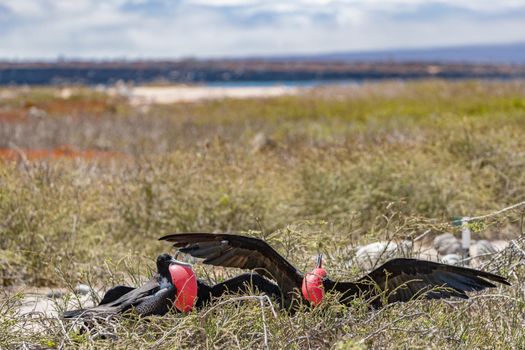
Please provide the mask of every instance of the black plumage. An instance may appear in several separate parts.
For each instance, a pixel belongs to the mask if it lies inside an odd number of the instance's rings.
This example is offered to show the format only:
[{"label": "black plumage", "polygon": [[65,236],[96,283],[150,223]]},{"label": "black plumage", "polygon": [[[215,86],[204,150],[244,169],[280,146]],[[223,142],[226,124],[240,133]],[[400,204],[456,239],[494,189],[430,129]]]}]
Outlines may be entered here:
[{"label": "black plumage", "polygon": [[[99,304],[91,308],[64,312],[64,318],[80,318],[84,319],[95,318],[109,318],[133,310],[140,316],[157,315],[163,315],[172,309],[179,313],[173,306],[176,296],[177,288],[173,285],[169,271],[169,265],[174,262],[170,254],[162,254],[157,259],[157,273],[141,287],[136,288],[120,285],[108,290]],[[274,283],[255,273],[245,273],[220,283],[210,286],[197,279],[197,299],[194,307],[200,308],[225,294],[249,293],[252,289],[268,295],[279,301],[281,295],[279,287]]]},{"label": "black plumage", "polygon": [[144,316],[155,314],[162,315],[166,313],[170,308],[176,295],[176,289],[171,280],[169,270],[169,266],[173,260],[170,254],[162,254],[157,259],[157,272],[152,278],[139,288],[135,288],[124,286],[118,286],[113,288],[108,291],[98,306],[86,309],[67,311],[63,314],[64,318],[108,318],[112,316],[121,314],[134,308],[138,314]]},{"label": "black plumage", "polygon": [[[417,298],[428,299],[437,299],[453,297],[468,298],[466,292],[478,291],[495,286],[494,282],[510,285],[504,277],[483,271],[416,259],[392,259],[356,281],[350,282],[333,281],[326,277],[323,282],[325,290],[340,293],[340,301],[346,303],[357,297],[367,298],[373,306],[380,306],[384,303],[403,302]],[[219,266],[250,269],[276,281],[283,293],[284,305],[295,307],[304,274],[295,267],[263,240],[234,234],[190,233],[178,233],[159,238],[170,242],[182,252],[204,259],[204,263]]]}]

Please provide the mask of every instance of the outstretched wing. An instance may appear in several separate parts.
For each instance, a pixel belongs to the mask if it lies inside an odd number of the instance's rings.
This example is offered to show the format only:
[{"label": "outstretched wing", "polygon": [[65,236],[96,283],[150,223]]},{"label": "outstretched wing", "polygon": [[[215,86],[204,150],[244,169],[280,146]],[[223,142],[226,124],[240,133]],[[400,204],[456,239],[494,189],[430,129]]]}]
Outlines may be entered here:
[{"label": "outstretched wing", "polygon": [[290,263],[263,240],[255,238],[232,234],[194,233],[178,233],[161,237],[159,240],[169,241],[182,252],[197,258],[204,258],[204,263],[216,266],[231,267],[254,270],[258,273],[276,281],[283,292],[289,292],[296,288],[300,287],[303,275]]},{"label": "outstretched wing", "polygon": [[161,288],[159,282],[159,277],[157,274],[143,285],[128,292],[115,300],[103,305],[110,307],[115,307],[122,311],[124,311],[133,306],[140,304],[144,299],[148,297],[156,294]]},{"label": "outstretched wing", "polygon": [[[163,314],[167,312],[175,296],[176,290],[172,285],[162,286],[159,283],[159,276],[155,275],[153,278],[146,282],[143,286],[136,288],[126,287],[118,289],[113,295],[105,296],[104,300],[97,306],[86,309],[67,311],[63,314],[64,318],[80,318],[84,319],[95,318],[104,318],[121,314],[130,309],[135,308],[137,313],[143,316],[154,314]],[[129,289],[124,293],[124,289]]]},{"label": "outstretched wing", "polygon": [[[375,297],[374,304],[382,304],[381,298],[389,303],[396,302],[403,302],[418,298],[429,299],[439,299],[453,297],[468,299],[466,292],[479,291],[488,288],[497,287],[492,282],[510,285],[504,277],[483,271],[462,267],[443,264],[424,260],[399,258],[391,260],[366,275],[353,284],[353,290],[366,293],[370,296]],[[342,288],[335,286],[336,291]]]}]

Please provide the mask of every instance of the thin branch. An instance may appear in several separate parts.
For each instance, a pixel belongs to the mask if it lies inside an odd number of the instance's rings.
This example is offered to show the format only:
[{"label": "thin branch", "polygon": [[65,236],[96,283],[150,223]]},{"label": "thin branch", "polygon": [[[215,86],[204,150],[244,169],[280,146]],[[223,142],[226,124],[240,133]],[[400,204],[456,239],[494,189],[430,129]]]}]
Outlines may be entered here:
[{"label": "thin branch", "polygon": [[518,208],[522,206],[525,206],[525,201],[522,201],[522,202],[515,204],[497,211],[485,215],[474,217],[467,217],[462,220],[465,222],[469,222],[483,220],[490,217],[496,216],[505,212]]},{"label": "thin branch", "polygon": [[429,230],[428,228],[425,232],[413,239],[413,241],[417,241],[421,239],[427,235],[427,234],[431,232],[430,228]]},{"label": "thin branch", "polygon": [[264,347],[265,349],[269,349],[268,340],[268,333],[267,328],[265,315],[264,308],[264,300],[263,298],[259,298],[260,307],[261,309],[261,313],[263,325],[264,343]]}]

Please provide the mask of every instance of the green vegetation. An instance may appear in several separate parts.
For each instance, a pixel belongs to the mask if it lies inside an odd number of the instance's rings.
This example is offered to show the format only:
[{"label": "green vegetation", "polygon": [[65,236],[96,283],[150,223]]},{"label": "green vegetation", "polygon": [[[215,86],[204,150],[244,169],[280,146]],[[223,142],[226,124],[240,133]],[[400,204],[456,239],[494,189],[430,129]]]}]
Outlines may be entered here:
[{"label": "green vegetation", "polygon": [[[110,338],[79,335],[56,320],[39,320],[45,332],[28,330],[15,308],[20,299],[14,292],[23,285],[34,287],[70,287],[80,282],[106,288],[123,281],[137,284],[150,273],[155,256],[170,249],[155,238],[177,231],[233,231],[265,237],[298,267],[306,269],[313,264],[312,256],[319,250],[328,256],[327,267],[333,277],[351,278],[361,272],[344,267],[353,253],[345,247],[385,238],[413,238],[430,228],[431,235],[459,229],[448,224],[454,215],[478,216],[525,199],[525,84],[521,82],[472,82],[450,83],[435,81],[411,83],[385,83],[351,87],[321,88],[300,96],[253,100],[233,100],[132,108],[123,100],[80,89],[67,99],[56,96],[55,90],[20,91],[0,102],[0,157],[7,147],[16,151],[17,159],[0,161],[0,282],[5,291],[0,294],[0,348],[21,347],[23,342],[44,347],[117,348],[254,348],[262,347],[266,328],[270,348],[335,348],[339,349],[424,347],[443,348],[525,348],[525,299],[521,289],[525,276],[519,249],[505,251],[486,268],[510,276],[513,287],[495,290],[466,302],[424,302],[393,306],[373,314],[358,301],[349,309],[329,301],[319,309],[290,315],[280,312],[274,318],[267,303],[262,310],[258,300],[241,303],[224,299],[224,306],[185,316],[173,315],[144,322],[126,318],[110,327]],[[476,238],[519,238],[521,212],[517,209],[476,226]],[[65,147],[72,152],[90,151],[90,158],[30,156],[33,149],[54,151]],[[209,268],[198,267],[201,277],[217,278]],[[30,117],[32,107],[44,112],[39,118]]]}]

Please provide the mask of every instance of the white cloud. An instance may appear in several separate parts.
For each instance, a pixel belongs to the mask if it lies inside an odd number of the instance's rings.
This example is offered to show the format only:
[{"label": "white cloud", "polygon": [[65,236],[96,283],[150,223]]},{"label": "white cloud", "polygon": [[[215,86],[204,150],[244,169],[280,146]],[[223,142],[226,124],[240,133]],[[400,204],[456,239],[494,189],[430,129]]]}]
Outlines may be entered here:
[{"label": "white cloud", "polygon": [[452,45],[458,44],[525,41],[525,1],[511,0],[466,0],[459,2],[451,0],[347,0],[199,0],[0,0],[0,57],[13,58],[53,58],[61,54],[71,57],[161,57],[216,56],[293,53]]}]

